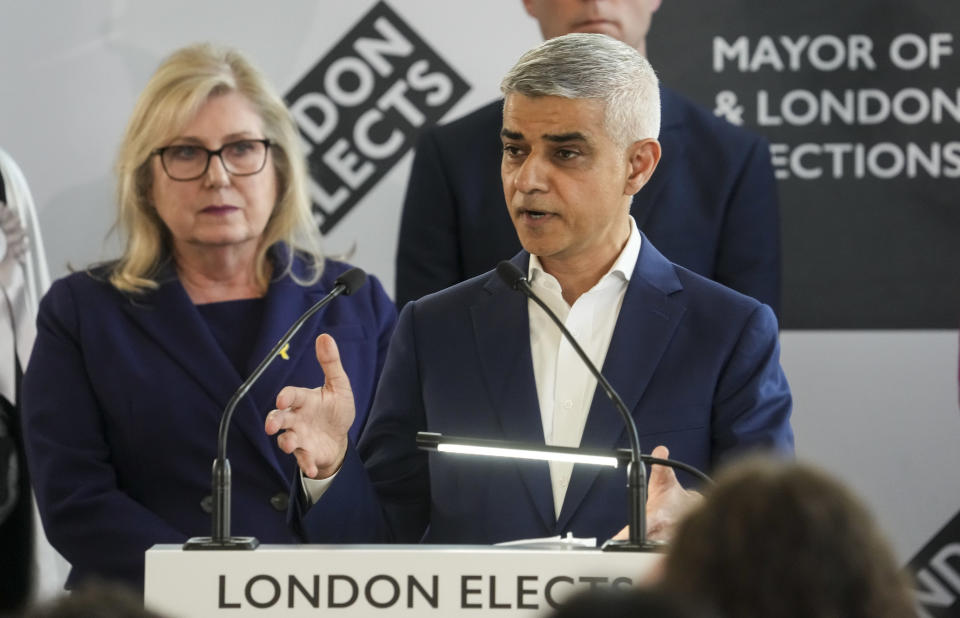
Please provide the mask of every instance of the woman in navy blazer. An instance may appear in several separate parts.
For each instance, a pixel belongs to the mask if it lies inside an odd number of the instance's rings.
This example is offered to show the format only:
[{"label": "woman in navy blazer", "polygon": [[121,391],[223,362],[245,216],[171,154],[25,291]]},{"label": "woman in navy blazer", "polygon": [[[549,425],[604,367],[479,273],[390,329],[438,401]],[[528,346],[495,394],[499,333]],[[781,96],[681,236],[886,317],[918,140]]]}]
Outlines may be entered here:
[{"label": "woman in navy blazer", "polygon": [[[178,543],[210,532],[210,476],[220,416],[232,394],[299,315],[330,291],[347,265],[323,258],[305,187],[306,173],[297,133],[282,101],[243,57],[234,51],[200,44],[177,51],[161,65],[138,100],[119,151],[118,225],[126,234],[126,249],[120,259],[56,281],[40,306],[36,344],[22,387],[27,451],[42,519],[50,541],[73,565],[67,587],[94,575],[142,586],[144,551],[155,543]],[[299,470],[297,436],[288,432],[275,439],[264,433],[264,419],[285,385],[319,387],[325,380],[312,350],[315,335],[328,332],[336,338],[359,405],[348,435],[355,442],[364,425],[396,317],[394,306],[377,280],[314,315],[238,405],[228,434],[233,483],[232,525],[234,534],[255,536],[267,543],[355,540],[330,538],[309,508]]]}]

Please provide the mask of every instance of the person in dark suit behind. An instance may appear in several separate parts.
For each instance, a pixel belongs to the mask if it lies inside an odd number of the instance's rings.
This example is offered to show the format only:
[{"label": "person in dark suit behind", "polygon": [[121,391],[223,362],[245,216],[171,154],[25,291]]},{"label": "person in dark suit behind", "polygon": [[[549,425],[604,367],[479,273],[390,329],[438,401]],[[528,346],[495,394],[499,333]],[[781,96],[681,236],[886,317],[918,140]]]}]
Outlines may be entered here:
[{"label": "person in dark suit behind", "polygon": [[[630,210],[640,229],[669,260],[768,304],[779,316],[780,300],[780,228],[777,189],[766,140],[719,118],[673,91],[662,86],[661,161],[645,189],[635,195]],[[396,261],[396,299],[398,306],[487,271],[521,248],[503,199],[498,172],[502,149],[499,137],[503,101],[496,101],[448,125],[424,130],[420,135],[403,205]],[[545,39],[572,32],[600,32],[623,41],[645,54],[647,29],[660,0],[523,0],[527,11],[538,20]]]},{"label": "person in dark suit behind", "polygon": [[[249,62],[236,51],[198,44],[175,52],[160,65],[138,100],[121,145],[118,161],[119,227],[126,232],[126,247],[120,259],[56,281],[41,303],[35,348],[24,379],[23,408],[27,452],[42,520],[51,543],[72,565],[68,587],[94,575],[142,587],[144,551],[156,543],[177,543],[210,533],[210,484],[221,414],[233,393],[301,313],[327,294],[348,265],[323,258],[305,187],[306,172],[297,132],[283,103]],[[294,507],[303,491],[297,463],[262,432],[263,417],[277,404],[277,393],[287,384],[320,385],[324,377],[314,359],[311,333],[335,333],[354,381],[357,413],[345,431],[355,441],[363,428],[395,321],[396,308],[375,278],[369,284],[314,315],[239,403],[230,431],[229,456],[233,468],[232,531],[271,543],[310,542],[322,529],[322,522]]]},{"label": "person in dark suit behind", "polygon": [[[510,215],[524,248],[511,262],[529,277],[532,287],[560,316],[624,400],[639,429],[641,446],[708,470],[725,460],[756,448],[792,454],[791,395],[778,360],[777,322],[769,307],[669,262],[639,230],[629,213],[631,197],[648,182],[658,162],[659,91],[653,69],[635,49],[604,35],[577,33],[551,39],[522,57],[501,83],[504,94],[502,181]],[[317,356],[328,379],[322,391],[291,387],[284,395],[296,404],[270,413],[264,426],[271,435],[281,430],[287,448],[296,447],[329,484],[311,510],[325,512],[330,526],[375,531],[378,538],[441,543],[487,543],[564,534],[605,539],[623,530],[629,511],[622,470],[549,462],[520,462],[427,454],[416,449],[415,433],[422,430],[462,436],[609,449],[627,444],[623,421],[543,311],[490,272],[406,305],[400,315],[366,430],[355,450],[343,429],[352,412],[351,377],[340,365],[335,343],[322,337]],[[651,538],[668,536],[674,516],[695,499],[665,467],[652,467],[648,508]],[[357,506],[346,519],[339,507],[351,499]]]}]

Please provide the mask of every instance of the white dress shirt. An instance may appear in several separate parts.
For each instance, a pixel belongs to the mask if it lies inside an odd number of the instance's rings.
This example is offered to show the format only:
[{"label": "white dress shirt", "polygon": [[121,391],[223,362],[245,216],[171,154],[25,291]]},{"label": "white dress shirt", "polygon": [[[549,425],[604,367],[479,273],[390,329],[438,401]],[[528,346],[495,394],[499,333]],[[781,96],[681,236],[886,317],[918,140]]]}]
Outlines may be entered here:
[{"label": "white dress shirt", "polygon": [[[531,354],[545,440],[550,445],[579,447],[596,387],[597,381],[555,324],[534,301],[528,300]],[[556,278],[544,271],[538,258],[531,254],[527,277],[535,293],[554,311],[596,366],[602,368],[628,284],[640,252],[641,237],[635,222],[631,216],[631,233],[626,245],[609,271],[589,290],[581,295],[570,307],[563,298],[560,285]],[[549,465],[555,514],[559,516],[574,464],[550,461]]]},{"label": "white dress shirt", "polygon": [[[550,318],[532,301],[528,301],[530,340],[534,374],[546,444],[552,445],[579,446],[596,386],[596,380]],[[543,270],[537,257],[531,254],[528,271],[528,279],[535,292],[559,317],[597,367],[602,367],[612,336],[626,290],[640,251],[641,237],[635,222],[631,216],[631,234],[616,262],[594,287],[580,296],[571,307],[563,298],[559,282]],[[559,515],[572,471],[573,463],[549,462],[555,514]],[[311,479],[301,474],[303,488],[311,504],[319,500],[336,475],[320,480]]]}]

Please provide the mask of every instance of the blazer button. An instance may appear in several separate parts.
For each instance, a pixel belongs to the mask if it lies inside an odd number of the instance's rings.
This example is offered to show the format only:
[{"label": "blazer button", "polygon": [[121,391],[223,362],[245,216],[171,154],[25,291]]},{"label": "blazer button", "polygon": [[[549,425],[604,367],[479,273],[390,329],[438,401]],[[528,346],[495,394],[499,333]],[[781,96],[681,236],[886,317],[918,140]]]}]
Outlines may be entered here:
[{"label": "blazer button", "polygon": [[271,497],[269,501],[272,507],[276,510],[280,512],[285,512],[289,505],[289,496],[285,493],[278,493]]},{"label": "blazer button", "polygon": [[203,497],[200,502],[200,506],[203,511],[208,514],[212,513],[212,495],[208,495]]}]

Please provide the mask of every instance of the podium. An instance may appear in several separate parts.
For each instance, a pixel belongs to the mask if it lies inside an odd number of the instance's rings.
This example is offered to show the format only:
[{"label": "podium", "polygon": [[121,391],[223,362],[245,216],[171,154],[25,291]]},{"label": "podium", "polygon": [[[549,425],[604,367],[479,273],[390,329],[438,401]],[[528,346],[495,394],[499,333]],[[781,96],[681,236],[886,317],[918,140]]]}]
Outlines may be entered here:
[{"label": "podium", "polygon": [[474,616],[491,611],[500,616],[541,616],[575,592],[591,587],[615,587],[635,585],[663,558],[658,553],[602,552],[596,549],[551,549],[484,546],[399,545],[264,545],[253,551],[183,551],[180,545],[157,545],[146,552],[145,604],[151,609],[177,617],[244,616],[374,616]]}]

